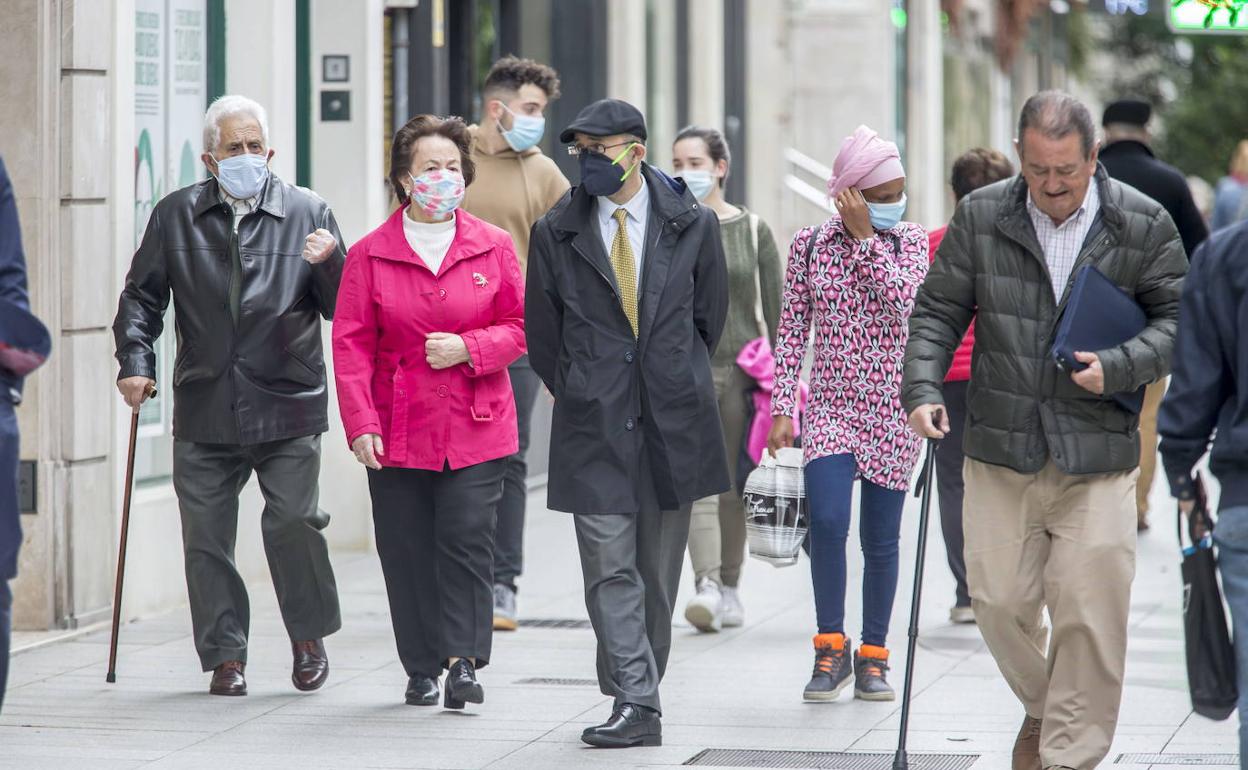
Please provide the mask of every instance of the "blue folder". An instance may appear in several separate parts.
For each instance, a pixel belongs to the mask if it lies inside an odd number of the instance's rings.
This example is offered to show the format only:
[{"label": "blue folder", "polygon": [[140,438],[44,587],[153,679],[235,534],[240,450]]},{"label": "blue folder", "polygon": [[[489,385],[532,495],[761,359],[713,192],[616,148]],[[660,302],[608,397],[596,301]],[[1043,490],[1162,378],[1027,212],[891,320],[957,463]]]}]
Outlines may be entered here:
[{"label": "blue folder", "polygon": [[[1095,267],[1087,266],[1077,275],[1068,301],[1059,322],[1051,353],[1058,366],[1065,371],[1074,372],[1084,370],[1088,365],[1075,360],[1075,351],[1094,352],[1113,348],[1137,336],[1147,326],[1147,317],[1135,300]],[[1141,386],[1137,391],[1111,394],[1113,399],[1123,408],[1135,413],[1141,412],[1145,390]]]}]

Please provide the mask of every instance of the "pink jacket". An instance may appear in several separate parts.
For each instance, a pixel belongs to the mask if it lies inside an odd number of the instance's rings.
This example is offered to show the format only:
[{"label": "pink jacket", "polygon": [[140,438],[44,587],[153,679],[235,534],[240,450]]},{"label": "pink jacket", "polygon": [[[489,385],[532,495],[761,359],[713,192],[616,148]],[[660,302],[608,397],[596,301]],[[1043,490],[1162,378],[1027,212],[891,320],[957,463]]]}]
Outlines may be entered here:
[{"label": "pink jacket", "polygon": [[[507,367],[526,351],[523,323],[524,285],[509,234],[460,210],[454,239],[436,277],[409,245],[404,234],[402,208],[348,251],[333,324],[333,352],[339,407],[349,442],[366,433],[381,434],[385,453],[379,459],[384,466],[441,471],[447,464],[454,470],[518,452],[516,413]],[[457,333],[465,340],[473,363],[440,370],[431,369],[425,358],[426,335],[435,332]]]},{"label": "pink jacket", "polygon": [[[760,463],[767,444],[767,440],[773,420],[771,413],[771,402],[775,379],[774,355],[767,337],[759,337],[743,346],[736,361],[737,365],[758,384],[758,389],[752,393],[755,411],[746,436],[747,451],[754,463]],[[801,411],[805,404],[808,394],[808,385],[804,382],[800,382],[800,402],[794,414],[795,437],[801,435]]]}]

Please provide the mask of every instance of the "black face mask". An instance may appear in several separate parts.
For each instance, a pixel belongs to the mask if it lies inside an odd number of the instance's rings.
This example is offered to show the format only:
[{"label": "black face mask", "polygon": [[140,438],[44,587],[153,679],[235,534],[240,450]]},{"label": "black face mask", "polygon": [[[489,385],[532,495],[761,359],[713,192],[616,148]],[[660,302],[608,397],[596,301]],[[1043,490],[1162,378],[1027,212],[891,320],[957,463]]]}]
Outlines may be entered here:
[{"label": "black face mask", "polygon": [[[593,196],[601,197],[613,195],[621,189],[625,180],[640,166],[639,162],[627,171],[623,171],[620,165],[605,155],[591,152],[582,152],[579,157],[580,181],[586,192]],[[630,154],[632,145],[615,159],[622,159]]]}]

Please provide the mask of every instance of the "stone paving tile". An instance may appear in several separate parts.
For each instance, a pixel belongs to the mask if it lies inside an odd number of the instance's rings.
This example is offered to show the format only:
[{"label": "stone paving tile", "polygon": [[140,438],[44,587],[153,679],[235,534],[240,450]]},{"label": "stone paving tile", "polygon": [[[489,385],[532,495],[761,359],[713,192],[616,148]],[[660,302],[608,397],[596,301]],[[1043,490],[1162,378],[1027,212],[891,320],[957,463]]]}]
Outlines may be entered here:
[{"label": "stone paving tile", "polygon": [[[151,768],[166,770],[385,768],[650,768],[678,766],[706,747],[893,751],[899,720],[899,704],[855,702],[848,692],[835,704],[804,704],[799,697],[812,663],[813,614],[808,565],[779,570],[758,562],[747,563],[743,587],[748,626],[703,636],[684,624],[679,614],[693,587],[687,572],[681,588],[669,670],[663,687],[665,746],[620,752],[589,749],[579,742],[580,731],[608,716],[611,701],[590,686],[538,686],[518,683],[529,676],[595,680],[593,632],[528,628],[495,636],[491,665],[480,672],[488,702],[460,714],[403,705],[404,672],[397,661],[377,559],[371,554],[334,553],[333,558],[343,599],[345,629],[328,640],[331,680],[320,693],[297,693],[289,684],[290,653],[270,585],[261,582],[252,592],[252,642],[248,672],[250,696],[234,699],[209,697],[189,636],[189,617],[183,608],[124,627],[117,685],[103,683],[108,644],[107,632],[83,635],[16,655],[0,728],[0,770]],[[983,752],[974,770],[1005,770],[1022,710],[1003,681],[975,626],[952,626],[946,619],[952,588],[938,538],[931,538],[909,740],[911,751]],[[1216,723],[1192,715],[1186,691],[1179,612],[1180,593],[1173,535],[1158,527],[1140,541],[1124,702],[1118,735],[1104,768],[1134,770],[1111,762],[1123,752],[1235,752],[1236,720]],[[527,618],[585,618],[571,518],[540,510],[540,493],[529,516],[527,573],[521,580],[520,613]],[[916,516],[912,499],[903,524],[902,573],[892,621],[892,681],[900,687],[904,664]],[[851,629],[861,622],[861,595],[851,590],[846,609]],[[861,574],[860,551],[850,540],[851,576]]]}]

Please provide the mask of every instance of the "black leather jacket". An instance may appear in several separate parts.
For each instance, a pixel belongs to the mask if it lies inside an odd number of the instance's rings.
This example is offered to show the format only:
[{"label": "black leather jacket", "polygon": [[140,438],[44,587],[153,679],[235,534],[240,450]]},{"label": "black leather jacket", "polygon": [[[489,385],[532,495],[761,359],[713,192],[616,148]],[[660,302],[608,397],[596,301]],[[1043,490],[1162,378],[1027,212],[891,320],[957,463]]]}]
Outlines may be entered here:
[{"label": "black leather jacket", "polygon": [[[341,236],[329,206],[311,191],[290,185],[271,175],[254,211],[240,218],[238,232],[242,273],[240,314],[237,329],[231,316],[229,299],[232,210],[222,201],[215,179],[174,191],[156,205],[128,275],[113,327],[121,378],[136,376],[157,377],[153,344],[162,331],[164,312],[173,293],[178,351],[171,382],[174,401],[173,434],[178,439],[202,443],[253,444],[321,433],[328,429],[326,380],[319,315],[331,320],[345,258]],[[312,266],[301,257],[305,237],[319,227],[330,231],[340,246],[324,263]]]}]

